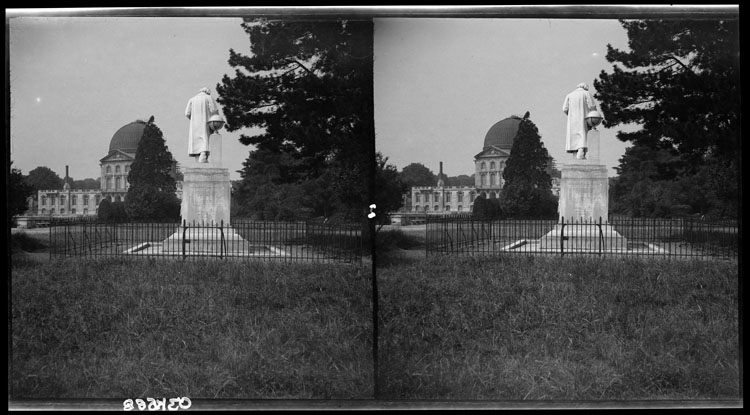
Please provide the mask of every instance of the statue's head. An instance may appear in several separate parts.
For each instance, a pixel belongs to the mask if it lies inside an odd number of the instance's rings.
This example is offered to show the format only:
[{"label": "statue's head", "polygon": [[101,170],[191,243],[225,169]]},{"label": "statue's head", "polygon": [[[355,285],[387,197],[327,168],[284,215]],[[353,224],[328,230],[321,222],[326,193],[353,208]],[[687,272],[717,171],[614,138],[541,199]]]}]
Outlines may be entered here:
[{"label": "statue's head", "polygon": [[577,88],[581,88],[587,91],[588,91],[589,88],[587,83],[583,82],[582,82],[577,85]]},{"label": "statue's head", "polygon": [[199,92],[203,92],[207,94],[208,95],[212,94],[211,93],[210,89],[206,87],[202,87],[204,88],[201,88]]}]

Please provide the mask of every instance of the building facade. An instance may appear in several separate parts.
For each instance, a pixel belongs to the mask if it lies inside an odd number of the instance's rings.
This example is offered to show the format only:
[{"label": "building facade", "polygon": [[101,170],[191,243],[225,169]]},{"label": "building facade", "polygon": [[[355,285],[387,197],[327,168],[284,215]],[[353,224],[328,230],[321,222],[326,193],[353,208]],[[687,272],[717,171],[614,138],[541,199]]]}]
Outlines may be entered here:
[{"label": "building facade", "polygon": [[[503,174],[521,121],[520,117],[512,116],[495,123],[486,133],[482,150],[474,156],[475,174],[475,181],[474,186],[444,186],[444,176],[442,170],[442,162],[440,162],[440,171],[437,184],[433,186],[412,187],[410,195],[411,199],[405,206],[410,206],[408,211],[414,213],[429,213],[442,214],[454,212],[471,212],[475,198],[481,196],[488,199],[498,198],[504,185]],[[559,178],[552,176],[552,193],[559,197]],[[550,159],[551,167],[555,166],[554,161]]]},{"label": "building facade", "polygon": [[[68,169],[66,165],[66,177],[63,189],[42,190],[38,191],[35,202],[31,204],[31,211],[42,216],[72,216],[95,215],[102,200],[107,197],[111,202],[124,201],[129,188],[128,175],[132,164],[135,159],[135,153],[147,122],[136,120],[118,129],[110,140],[108,154],[100,160],[100,190],[91,190],[71,189],[68,177]],[[177,180],[177,196],[181,199],[182,189],[182,182]]]},{"label": "building facade", "polygon": [[444,179],[441,162],[437,186],[412,187],[411,192],[411,212],[436,213],[471,212],[474,201],[478,195],[487,198],[498,198],[504,183],[503,178],[503,172],[511,151],[514,139],[521,121],[521,117],[511,116],[496,123],[489,129],[485,137],[482,151],[474,156],[475,174],[475,186],[444,186]]}]

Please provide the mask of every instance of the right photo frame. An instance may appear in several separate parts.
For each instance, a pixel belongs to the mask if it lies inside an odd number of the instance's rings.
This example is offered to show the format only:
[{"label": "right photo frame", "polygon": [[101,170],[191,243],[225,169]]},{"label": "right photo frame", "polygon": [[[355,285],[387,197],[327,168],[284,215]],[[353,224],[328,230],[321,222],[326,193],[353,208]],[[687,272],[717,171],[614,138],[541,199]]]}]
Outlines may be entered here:
[{"label": "right photo frame", "polygon": [[740,242],[739,27],[737,9],[689,10],[618,9],[594,8],[592,13],[434,17],[422,15],[374,18],[374,90],[376,146],[381,173],[380,186],[402,196],[378,201],[381,212],[376,228],[377,328],[377,399],[405,403],[506,407],[586,405],[598,406],[730,406],[742,399],[741,281],[738,264]]}]

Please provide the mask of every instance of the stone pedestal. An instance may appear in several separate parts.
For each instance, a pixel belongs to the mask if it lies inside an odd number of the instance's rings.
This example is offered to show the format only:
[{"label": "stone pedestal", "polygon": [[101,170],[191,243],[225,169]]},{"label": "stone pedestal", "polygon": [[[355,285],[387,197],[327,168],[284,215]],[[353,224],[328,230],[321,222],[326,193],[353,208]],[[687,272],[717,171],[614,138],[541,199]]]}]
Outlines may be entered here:
[{"label": "stone pedestal", "polygon": [[208,167],[211,163],[196,163],[196,165],[202,164],[207,167],[191,167],[183,169],[183,195],[181,207],[181,219],[189,224],[194,222],[208,225],[212,224],[229,223],[230,219],[230,207],[231,185],[229,179],[229,172],[227,168]]},{"label": "stone pedestal", "polygon": [[561,165],[560,195],[558,205],[558,215],[566,220],[585,221],[598,221],[600,217],[604,223],[608,221],[608,180],[606,166],[597,164],[583,163]]},{"label": "stone pedestal", "polygon": [[558,205],[558,214],[564,221],[540,239],[540,248],[545,249],[560,249],[561,245],[565,251],[572,250],[595,252],[599,250],[625,250],[627,246],[626,240],[608,224],[608,179],[606,166],[599,164],[599,131],[593,130],[588,132],[588,150],[587,159],[581,160],[574,159],[568,164],[561,165],[560,195]]},{"label": "stone pedestal", "polygon": [[247,242],[237,234],[230,225],[231,189],[228,169],[222,167],[221,136],[213,133],[209,139],[209,163],[195,163],[191,167],[183,168],[183,188],[181,210],[181,223],[186,223],[187,229],[182,227],[163,243],[163,252],[181,253],[184,247],[186,253],[202,253],[219,255],[223,253],[243,252],[247,247]]}]

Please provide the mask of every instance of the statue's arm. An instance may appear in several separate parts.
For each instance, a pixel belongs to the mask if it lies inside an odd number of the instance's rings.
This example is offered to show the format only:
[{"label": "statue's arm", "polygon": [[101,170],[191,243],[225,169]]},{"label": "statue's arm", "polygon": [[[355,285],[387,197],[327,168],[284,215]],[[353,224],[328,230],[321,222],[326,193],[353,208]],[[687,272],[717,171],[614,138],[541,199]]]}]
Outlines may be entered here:
[{"label": "statue's arm", "polygon": [[563,111],[565,115],[568,115],[569,107],[569,99],[566,95],[566,97],[564,101],[563,107]]},{"label": "statue's arm", "polygon": [[187,107],[185,113],[186,116],[189,120],[191,117],[191,115],[192,99],[188,102]]}]

